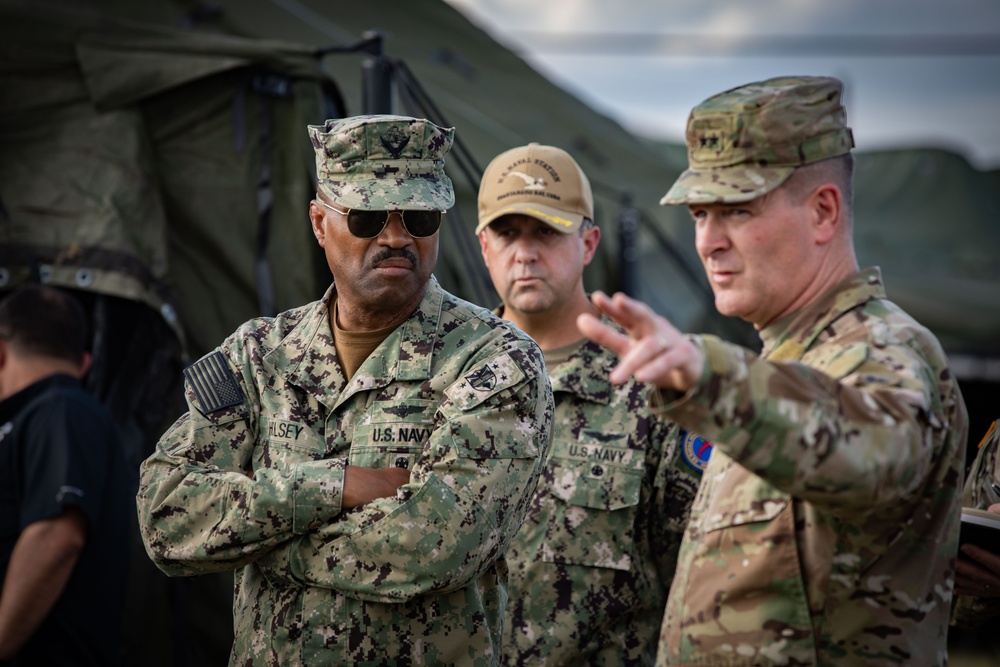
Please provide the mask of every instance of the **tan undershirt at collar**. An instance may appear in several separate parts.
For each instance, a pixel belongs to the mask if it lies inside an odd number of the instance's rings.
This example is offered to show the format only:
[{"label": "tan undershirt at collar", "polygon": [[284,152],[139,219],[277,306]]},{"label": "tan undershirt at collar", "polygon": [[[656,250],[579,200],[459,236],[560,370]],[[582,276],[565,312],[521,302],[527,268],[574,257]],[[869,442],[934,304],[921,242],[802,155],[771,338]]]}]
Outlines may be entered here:
[{"label": "tan undershirt at collar", "polygon": [[395,325],[372,331],[346,331],[340,328],[337,313],[337,304],[335,300],[333,307],[333,332],[336,351],[346,377],[349,381],[358,369],[377,347],[399,326]]},{"label": "tan undershirt at collar", "polygon": [[565,362],[574,354],[578,352],[587,341],[584,337],[569,344],[549,350],[543,350],[543,357],[547,367],[553,367]]}]

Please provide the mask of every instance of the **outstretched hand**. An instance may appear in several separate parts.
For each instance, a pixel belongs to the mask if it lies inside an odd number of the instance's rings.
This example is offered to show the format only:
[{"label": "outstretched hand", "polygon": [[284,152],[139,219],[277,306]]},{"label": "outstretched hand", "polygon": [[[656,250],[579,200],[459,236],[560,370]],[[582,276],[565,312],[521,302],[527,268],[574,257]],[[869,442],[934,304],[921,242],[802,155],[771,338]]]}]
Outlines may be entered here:
[{"label": "outstretched hand", "polygon": [[583,314],[577,317],[577,326],[583,335],[616,353],[620,360],[609,378],[615,384],[622,384],[632,377],[640,382],[653,384],[661,388],[685,392],[699,381],[704,364],[704,357],[701,351],[666,319],[658,315],[646,304],[620,293],[611,297],[597,290],[592,296],[592,301],[596,307],[625,329],[628,335],[623,335],[590,314]]}]

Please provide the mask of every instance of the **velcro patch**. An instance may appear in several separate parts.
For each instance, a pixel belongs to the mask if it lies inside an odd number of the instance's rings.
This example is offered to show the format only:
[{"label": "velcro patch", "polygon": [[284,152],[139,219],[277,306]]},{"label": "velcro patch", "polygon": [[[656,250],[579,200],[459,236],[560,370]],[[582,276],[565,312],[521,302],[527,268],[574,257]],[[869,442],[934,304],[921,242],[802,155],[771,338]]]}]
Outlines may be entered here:
[{"label": "velcro patch", "polygon": [[205,413],[209,413],[243,403],[243,397],[235,378],[223,354],[218,350],[184,369],[183,373],[187,382],[197,397],[201,411]]},{"label": "velcro patch", "polygon": [[503,389],[514,386],[525,378],[525,374],[511,356],[505,352],[484,362],[464,373],[463,377],[446,389],[446,394],[462,411],[467,410],[479,404],[484,400]]},{"label": "velcro patch", "polygon": [[703,473],[707,467],[713,446],[711,442],[694,433],[690,432],[682,431],[683,435],[682,446],[682,455],[685,462],[696,471]]}]

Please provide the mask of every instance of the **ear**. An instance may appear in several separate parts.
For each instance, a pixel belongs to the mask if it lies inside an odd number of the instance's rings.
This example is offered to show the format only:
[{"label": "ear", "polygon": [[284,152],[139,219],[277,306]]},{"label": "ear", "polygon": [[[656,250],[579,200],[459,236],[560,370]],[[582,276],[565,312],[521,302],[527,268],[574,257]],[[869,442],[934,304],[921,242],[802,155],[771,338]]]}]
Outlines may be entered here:
[{"label": "ear", "polygon": [[314,201],[310,202],[309,215],[313,232],[320,246],[324,246],[325,234],[325,229],[324,225],[325,213],[322,208]]},{"label": "ear", "polygon": [[584,266],[589,265],[595,255],[599,242],[601,234],[601,229],[595,225],[583,230],[582,240],[584,245],[584,251],[583,260]]},{"label": "ear", "polygon": [[79,379],[85,377],[89,370],[92,364],[92,356],[90,352],[84,352],[82,356],[81,361],[79,368]]},{"label": "ear", "polygon": [[487,237],[488,227],[482,230],[478,235],[481,251],[484,262],[487,267],[489,267],[489,261],[487,252],[488,248],[488,239]]},{"label": "ear", "polygon": [[842,195],[840,189],[832,183],[825,183],[815,189],[808,201],[812,212],[816,244],[825,245],[835,238],[841,231],[843,226],[842,213]]}]

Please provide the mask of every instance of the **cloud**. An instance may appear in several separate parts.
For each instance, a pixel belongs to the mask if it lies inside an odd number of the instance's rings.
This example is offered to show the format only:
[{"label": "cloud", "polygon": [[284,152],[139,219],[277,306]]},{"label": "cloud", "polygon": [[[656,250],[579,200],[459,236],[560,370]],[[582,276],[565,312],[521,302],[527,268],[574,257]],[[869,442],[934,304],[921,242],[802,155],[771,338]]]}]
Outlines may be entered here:
[{"label": "cloud", "polygon": [[[980,167],[1000,167],[1000,126],[995,119],[1000,106],[1000,2],[990,0],[840,0],[833,2],[814,0],[629,0],[625,3],[610,3],[605,0],[448,0],[474,17],[479,25],[515,49],[545,75],[634,131],[680,142],[689,108],[712,94],[748,82],[788,74],[833,75],[845,80],[848,115],[860,148],[940,146],[960,151]],[[581,48],[559,51],[556,35],[585,33]],[[952,55],[965,44],[985,44],[987,55]],[[928,56],[913,56],[936,46],[940,48]],[[548,42],[539,37],[553,32]]]}]

